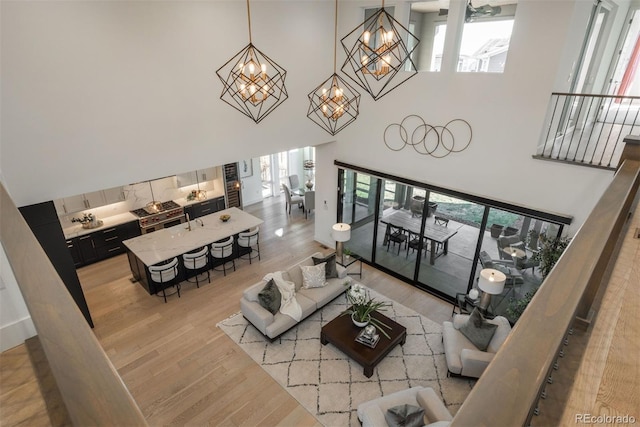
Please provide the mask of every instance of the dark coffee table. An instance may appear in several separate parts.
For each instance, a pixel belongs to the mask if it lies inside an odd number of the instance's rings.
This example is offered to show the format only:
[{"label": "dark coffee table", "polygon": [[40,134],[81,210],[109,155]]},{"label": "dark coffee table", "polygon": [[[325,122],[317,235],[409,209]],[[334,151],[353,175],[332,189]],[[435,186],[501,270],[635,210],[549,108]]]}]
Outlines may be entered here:
[{"label": "dark coffee table", "polygon": [[391,337],[389,339],[379,331],[380,339],[374,349],[355,341],[355,339],[362,329],[354,325],[349,315],[339,316],[334,319],[321,328],[321,342],[324,346],[328,343],[332,344],[352,359],[364,367],[364,375],[371,378],[375,366],[380,363],[385,356],[398,344],[403,345],[406,340],[406,328],[378,312],[374,312],[372,316],[392,328],[390,329],[384,328],[385,332]]}]

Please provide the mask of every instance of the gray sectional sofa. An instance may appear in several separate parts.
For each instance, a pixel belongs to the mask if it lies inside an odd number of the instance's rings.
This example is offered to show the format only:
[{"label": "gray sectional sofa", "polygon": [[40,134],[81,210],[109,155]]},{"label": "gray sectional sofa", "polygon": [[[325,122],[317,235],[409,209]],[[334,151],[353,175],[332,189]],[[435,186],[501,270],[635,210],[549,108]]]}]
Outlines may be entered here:
[{"label": "gray sectional sofa", "polygon": [[[283,271],[283,278],[294,283],[296,291],[296,298],[302,309],[302,316],[301,321],[340,295],[349,288],[345,284],[347,275],[346,269],[337,264],[336,268],[338,273],[338,278],[327,279],[327,283],[324,287],[306,289],[302,287],[303,281],[303,276],[300,266],[314,266],[312,257],[321,258],[325,257],[322,253],[317,252]],[[273,314],[259,304],[258,295],[268,282],[261,280],[244,291],[240,302],[242,315],[263,334],[272,340],[276,338],[298,323],[291,317],[280,312]]]}]

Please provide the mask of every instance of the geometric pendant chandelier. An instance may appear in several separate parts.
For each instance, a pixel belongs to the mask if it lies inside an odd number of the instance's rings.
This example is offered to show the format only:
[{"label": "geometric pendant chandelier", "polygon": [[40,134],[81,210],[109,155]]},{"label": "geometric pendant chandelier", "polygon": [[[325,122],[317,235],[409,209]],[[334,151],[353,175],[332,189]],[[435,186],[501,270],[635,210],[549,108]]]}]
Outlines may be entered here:
[{"label": "geometric pendant chandelier", "polygon": [[252,44],[249,0],[247,0],[247,8],[249,32],[249,44],[215,72],[223,84],[223,89],[220,97],[222,100],[258,123],[271,112],[287,99],[288,95],[284,84],[286,75],[286,71]]},{"label": "geometric pendant chandelier", "polygon": [[359,112],[360,93],[343,79],[336,72],[337,20],[338,7],[337,9],[338,0],[335,0],[334,52],[334,73],[317,87],[308,95],[310,103],[307,116],[309,118],[329,133],[335,135],[351,123],[356,120]]},{"label": "geometric pendant chandelier", "polygon": [[376,101],[418,73],[411,56],[419,42],[418,38],[386,12],[383,0],[381,8],[374,14],[344,37],[341,42],[347,56],[342,71],[370,94]]}]

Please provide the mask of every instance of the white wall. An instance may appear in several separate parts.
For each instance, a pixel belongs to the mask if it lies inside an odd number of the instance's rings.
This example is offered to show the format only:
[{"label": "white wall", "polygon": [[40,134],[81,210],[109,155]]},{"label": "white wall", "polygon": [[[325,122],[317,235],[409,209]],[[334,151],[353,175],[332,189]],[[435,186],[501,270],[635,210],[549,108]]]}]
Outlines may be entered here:
[{"label": "white wall", "polygon": [[262,191],[262,186],[260,166],[260,158],[251,159],[252,167],[252,175],[240,179],[241,182],[242,206],[248,206],[252,204],[258,203],[263,200]]},{"label": "white wall", "polygon": [[[333,139],[306,117],[309,92],[332,72],[333,40],[333,1],[292,1],[272,0],[252,3],[253,42],[286,69],[289,99],[258,125],[218,100],[221,86],[214,71],[248,42],[245,3],[236,1],[156,2],[1,2],[2,70],[2,156],[0,164],[18,206],[211,166],[213,158],[218,164],[335,140],[335,158],[362,166],[450,188],[574,216],[579,226],[611,178],[611,172],[536,161],[531,158],[539,139],[551,91],[563,89],[577,51],[590,1],[520,0],[505,74],[421,73],[376,103],[363,94],[359,119]],[[407,149],[395,153],[383,146],[383,129],[410,114],[420,114],[429,124],[442,125],[455,118],[465,118],[473,128],[473,141],[469,149],[441,160],[418,155]],[[362,21],[362,8],[372,3],[354,0],[340,3],[339,35],[344,35]],[[397,16],[408,16],[408,8],[404,2],[395,2]],[[464,9],[453,4],[449,13]],[[339,46],[339,63],[345,57]]]},{"label": "white wall", "polygon": [[12,270],[5,253],[4,248],[0,244],[0,352],[1,352],[23,343],[26,339],[36,335],[36,331]]}]

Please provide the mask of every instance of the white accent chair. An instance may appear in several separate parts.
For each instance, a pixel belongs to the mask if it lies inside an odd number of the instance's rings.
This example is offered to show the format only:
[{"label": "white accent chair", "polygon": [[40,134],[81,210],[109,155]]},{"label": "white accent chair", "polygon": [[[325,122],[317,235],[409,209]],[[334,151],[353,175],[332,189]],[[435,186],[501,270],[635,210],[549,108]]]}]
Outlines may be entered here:
[{"label": "white accent chair", "polygon": [[257,226],[245,232],[240,232],[238,235],[237,242],[238,246],[242,248],[246,248],[250,249],[248,253],[240,257],[249,260],[251,265],[252,259],[257,257],[260,261],[259,234],[259,227]]},{"label": "white accent chair", "polygon": [[197,250],[182,255],[186,274],[186,279],[188,282],[190,277],[195,277],[195,283],[199,289],[199,275],[206,273],[209,284],[210,282],[210,275],[209,270],[210,266],[209,259],[209,249],[207,245]]},{"label": "white accent chair", "polygon": [[212,243],[211,248],[212,265],[218,260],[222,261],[221,262],[220,267],[213,266],[213,269],[217,271],[223,271],[224,276],[226,276],[227,263],[232,263],[233,271],[236,271],[235,260],[233,257],[233,247],[234,237],[230,236],[229,238],[221,241]]},{"label": "white accent chair", "polygon": [[434,427],[444,427],[449,425],[452,418],[452,416],[442,401],[437,395],[433,389],[429,387],[415,387],[400,391],[369,401],[359,404],[357,410],[358,417],[363,427],[382,427],[388,425],[385,418],[385,414],[389,408],[396,406],[407,404],[420,407],[424,410],[424,422],[425,426]]},{"label": "white accent chair", "polygon": [[480,377],[510,333],[511,327],[507,319],[501,316],[497,316],[493,319],[487,319],[487,322],[498,325],[498,326],[485,352],[481,351],[458,330],[468,319],[470,315],[460,314],[455,314],[451,322],[447,321],[443,322],[443,339],[444,349],[448,371],[448,375],[471,377],[476,378]]},{"label": "white accent chair", "polygon": [[162,264],[158,264],[150,266],[148,268],[151,280],[154,284],[156,296],[161,290],[165,304],[167,301],[166,289],[169,287],[176,286],[178,297],[180,297],[180,285],[177,281],[178,277],[178,258],[174,256],[174,258]]}]

